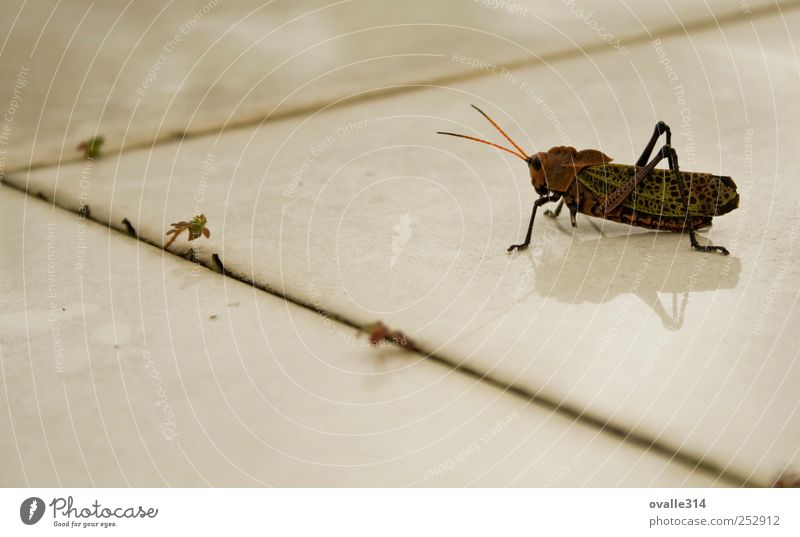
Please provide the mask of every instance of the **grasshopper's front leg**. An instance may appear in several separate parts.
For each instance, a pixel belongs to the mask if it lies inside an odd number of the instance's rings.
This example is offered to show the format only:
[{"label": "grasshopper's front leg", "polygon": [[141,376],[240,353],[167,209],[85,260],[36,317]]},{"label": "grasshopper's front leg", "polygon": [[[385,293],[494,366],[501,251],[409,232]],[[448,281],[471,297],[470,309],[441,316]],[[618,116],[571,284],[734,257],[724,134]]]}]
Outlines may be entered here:
[{"label": "grasshopper's front leg", "polygon": [[556,218],[559,216],[564,205],[564,199],[560,200],[554,211],[549,209],[544,212],[544,215],[551,218]]},{"label": "grasshopper's front leg", "polygon": [[561,197],[561,193],[554,193],[549,196],[542,196],[535,201],[533,205],[532,212],[525,240],[522,244],[512,244],[507,250],[508,253],[516,250],[522,250],[527,249],[531,241],[532,231],[533,224],[538,207],[545,204],[545,203],[558,201]]}]

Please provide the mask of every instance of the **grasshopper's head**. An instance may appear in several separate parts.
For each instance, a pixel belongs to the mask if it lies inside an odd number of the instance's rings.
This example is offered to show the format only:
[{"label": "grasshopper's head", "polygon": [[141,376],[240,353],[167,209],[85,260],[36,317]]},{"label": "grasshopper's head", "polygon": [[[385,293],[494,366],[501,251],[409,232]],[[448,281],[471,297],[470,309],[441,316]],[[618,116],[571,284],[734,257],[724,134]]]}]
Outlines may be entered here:
[{"label": "grasshopper's head", "polygon": [[545,173],[545,169],[547,165],[548,158],[548,154],[544,152],[540,152],[528,157],[527,161],[532,184],[536,192],[541,196],[547,195],[549,190]]}]

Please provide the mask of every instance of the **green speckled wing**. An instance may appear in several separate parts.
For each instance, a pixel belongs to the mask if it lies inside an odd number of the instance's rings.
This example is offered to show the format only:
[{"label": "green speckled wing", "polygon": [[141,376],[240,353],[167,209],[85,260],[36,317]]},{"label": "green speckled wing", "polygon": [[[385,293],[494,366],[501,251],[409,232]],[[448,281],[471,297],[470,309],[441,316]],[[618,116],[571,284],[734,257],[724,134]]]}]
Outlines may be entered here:
[{"label": "green speckled wing", "polygon": [[[694,216],[714,216],[727,213],[738,205],[738,196],[735,183],[728,177],[698,172],[681,172],[686,187],[690,194],[689,215]],[[683,208],[677,184],[671,171],[667,169],[654,169],[649,176],[643,179],[622,205],[639,213],[644,213],[656,216],[683,216]],[[602,166],[594,166],[582,169],[577,176],[582,186],[593,192],[599,199],[603,199],[612,192],[621,187],[625,181],[634,175],[636,169],[633,165],[609,164]]]}]

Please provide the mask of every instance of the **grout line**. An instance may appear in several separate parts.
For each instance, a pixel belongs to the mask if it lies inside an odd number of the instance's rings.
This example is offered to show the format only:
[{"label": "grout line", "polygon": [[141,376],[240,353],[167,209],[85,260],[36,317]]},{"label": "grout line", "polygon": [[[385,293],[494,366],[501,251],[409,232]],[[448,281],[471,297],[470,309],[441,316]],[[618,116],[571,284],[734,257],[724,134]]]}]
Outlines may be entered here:
[{"label": "grout line", "polygon": [[[491,74],[482,70],[472,70],[374,90],[361,91],[352,97],[344,96],[337,101],[318,101],[302,105],[279,112],[231,121],[224,127],[202,127],[190,132],[179,129],[156,137],[148,141],[135,142],[112,152],[104,152],[105,157],[114,157],[130,151],[165,144],[259,126],[267,122],[305,116],[323,110],[333,110],[424,89],[433,86],[460,83],[491,76]],[[773,4],[751,7],[749,13],[739,10],[684,24],[676,24],[654,32],[645,31],[625,38],[626,46],[635,46],[655,39],[713,29],[723,25],[760,18],[800,8],[800,0],[790,0],[779,6],[777,1]],[[523,58],[495,65],[506,70],[520,69],[542,64],[547,64],[597,52],[604,52],[610,47],[604,42],[585,46],[581,45],[531,58]],[[53,159],[43,160],[25,167],[8,169],[6,173],[28,172],[37,169],[81,161],[82,157],[76,156],[61,160]]]},{"label": "grout line", "polygon": [[[549,409],[553,412],[570,418],[574,421],[590,425],[624,442],[637,446],[648,452],[654,452],[693,471],[701,471],[712,475],[737,487],[758,487],[759,485],[750,479],[730,470],[725,466],[710,462],[673,448],[644,434],[630,430],[570,405],[564,403],[495,378],[461,362],[449,359],[445,355],[429,353],[416,341],[413,349],[397,346],[400,350],[419,355],[439,363],[451,369],[465,374],[532,404]],[[164,249],[162,245],[149,239],[132,235],[125,225],[116,226],[108,222],[101,221],[90,215],[85,215],[85,219],[116,231],[124,236],[152,246],[157,249],[202,266],[223,276],[227,276],[282,299],[290,303],[310,310],[320,315],[362,332],[366,327],[338,314],[283,292],[223,266],[218,254],[214,253],[209,261],[193,257],[189,259],[177,253]],[[31,195],[27,190],[6,181],[4,176],[0,175],[0,192],[4,184],[28,196],[68,212],[77,213],[42,197]]]}]

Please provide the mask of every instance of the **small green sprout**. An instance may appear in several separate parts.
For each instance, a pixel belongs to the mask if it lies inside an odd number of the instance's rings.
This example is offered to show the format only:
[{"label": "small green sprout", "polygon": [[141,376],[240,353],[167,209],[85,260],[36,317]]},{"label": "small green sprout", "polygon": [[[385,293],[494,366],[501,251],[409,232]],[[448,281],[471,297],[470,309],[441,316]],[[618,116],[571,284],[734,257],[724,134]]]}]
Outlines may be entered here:
[{"label": "small green sprout", "polygon": [[195,215],[190,222],[183,221],[171,224],[173,229],[166,232],[166,236],[173,235],[166,243],[164,248],[167,249],[183,231],[188,231],[189,236],[187,240],[191,241],[197,239],[202,235],[210,239],[210,231],[206,226],[207,220],[203,213],[199,215]]},{"label": "small green sprout", "polygon": [[76,149],[83,152],[86,160],[97,158],[100,154],[100,148],[104,142],[104,136],[97,136],[82,142],[78,145]]}]

